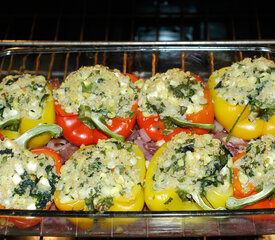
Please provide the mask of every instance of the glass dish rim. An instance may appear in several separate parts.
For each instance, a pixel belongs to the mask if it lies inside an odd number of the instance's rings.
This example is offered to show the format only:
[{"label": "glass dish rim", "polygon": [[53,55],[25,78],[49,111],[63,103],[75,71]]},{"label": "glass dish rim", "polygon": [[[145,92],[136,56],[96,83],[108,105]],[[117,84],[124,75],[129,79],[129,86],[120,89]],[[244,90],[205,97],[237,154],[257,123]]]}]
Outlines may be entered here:
[{"label": "glass dish rim", "polygon": [[[176,42],[92,42],[79,42],[64,44],[56,44],[56,42],[41,42],[37,41],[27,43],[22,40],[21,44],[17,44],[17,46],[4,49],[0,51],[0,58],[11,55],[49,53],[71,53],[90,52],[94,53],[99,52],[133,52],[142,51],[146,52],[163,51],[205,51],[209,52],[230,51],[245,51],[266,52],[275,54],[275,41],[254,42],[246,41],[229,41],[221,42],[209,41],[187,42],[182,41]],[[151,211],[129,212],[113,212],[109,211],[101,213],[90,211],[68,211],[52,210],[48,211],[44,210],[29,210],[7,209],[0,209],[0,216],[14,216],[53,217],[70,217],[74,218],[78,217],[87,218],[125,218],[148,217],[152,218],[165,217],[234,217],[243,216],[266,215],[275,214],[275,208],[269,208],[267,209],[247,209],[229,210],[197,211]]]}]

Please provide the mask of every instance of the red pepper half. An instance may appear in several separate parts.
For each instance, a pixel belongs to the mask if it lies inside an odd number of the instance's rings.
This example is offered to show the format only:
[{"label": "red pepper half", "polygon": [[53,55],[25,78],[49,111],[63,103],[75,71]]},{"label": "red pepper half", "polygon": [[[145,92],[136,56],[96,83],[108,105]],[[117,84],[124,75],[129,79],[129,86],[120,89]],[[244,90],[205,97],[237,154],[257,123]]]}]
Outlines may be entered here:
[{"label": "red pepper half", "polygon": [[[153,115],[145,117],[142,112],[138,110],[137,122],[140,128],[143,128],[149,137],[154,141],[164,140],[167,141],[171,140],[173,136],[183,131],[188,133],[190,132],[194,132],[197,134],[203,134],[207,133],[211,130],[197,127],[183,127],[167,129],[172,133],[167,134],[163,134],[163,130],[166,129],[165,125],[158,115]],[[203,108],[203,109],[198,112],[194,114],[186,114],[186,120],[191,123],[198,124],[206,124],[212,125],[214,121],[214,110],[212,101],[209,90],[206,84],[201,78],[197,76],[192,74],[196,81],[199,81],[203,83],[205,89],[204,92],[204,96],[207,100],[207,104]]]},{"label": "red pepper half", "polygon": [[[81,121],[78,118],[79,114],[68,113],[63,110],[62,106],[56,103],[55,105],[56,117],[56,123],[63,128],[63,135],[68,141],[77,146],[79,146],[83,144],[86,145],[96,144],[99,139],[106,139],[110,138],[110,136],[97,128],[92,129],[87,126]],[[136,111],[137,113],[137,102],[132,107],[132,111],[136,112],[131,117],[125,118],[112,118],[112,123],[109,125],[105,124],[104,126],[108,128],[106,130],[123,137],[119,140],[123,140],[128,136],[129,136],[131,132],[135,125],[137,116]],[[135,75],[131,74],[123,74],[129,76],[132,82],[139,80]]]},{"label": "red pepper half", "polygon": [[[258,193],[255,189],[254,185],[252,184],[249,185],[249,191],[244,191],[242,184],[240,181],[238,171],[239,173],[239,169],[237,168],[233,168],[233,185],[234,197],[238,199],[242,199],[256,194]],[[244,209],[249,209],[268,208],[275,208],[275,198],[270,199],[266,198],[261,200],[260,200],[252,204],[247,205],[241,208]],[[242,152],[238,154],[233,158],[233,161],[235,161],[240,158],[244,156],[246,153],[244,152]]]},{"label": "red pepper half", "polygon": [[[28,131],[23,135],[21,135],[21,137],[19,141],[18,140],[18,144],[20,144],[26,148],[27,141],[37,134],[33,131],[36,129],[42,129],[41,131],[46,133],[48,128],[53,128],[50,130],[52,134],[57,134],[57,136],[61,134],[59,127],[57,125],[57,129],[53,129],[56,127],[54,125],[46,124],[43,126],[39,125],[36,127]],[[46,156],[50,157],[53,159],[56,170],[56,174],[60,175],[60,171],[62,164],[61,158],[59,154],[54,150],[50,148],[43,147],[43,148],[32,149],[31,152],[38,155],[43,154]],[[40,222],[41,222],[43,218],[39,217],[26,218],[24,217],[3,217],[8,220],[7,221],[12,223],[19,228],[28,228],[36,225]],[[53,199],[46,207],[44,210],[49,210],[53,202]],[[1,139],[5,138],[4,137],[0,132],[0,139]],[[0,209],[5,209],[5,207],[1,205],[0,204]],[[29,131],[32,134],[28,135]]]},{"label": "red pepper half", "polygon": [[[18,217],[6,217],[6,219],[10,222],[11,222],[16,226],[20,228],[28,228],[36,225],[40,222],[41,222],[43,218],[37,217],[32,218]],[[30,151],[38,155],[43,154],[50,157],[54,160],[54,162],[56,169],[56,173],[59,174],[60,174],[60,169],[62,164],[61,159],[59,155],[55,150],[48,148],[37,148],[39,149],[34,149]],[[45,209],[43,210],[49,210],[53,202],[52,200],[51,203],[47,205]],[[0,209],[5,209],[4,207],[0,205]]]},{"label": "red pepper half", "polygon": [[[232,167],[233,173],[233,193],[234,197],[229,197],[226,203],[227,208],[232,209],[262,209],[275,208],[275,197],[268,198],[268,194],[269,196],[271,191],[272,193],[272,188],[274,193],[274,186],[268,189],[269,187],[263,189],[262,191],[258,192],[255,189],[255,187],[251,182],[247,187],[244,191],[244,189],[241,182],[239,178],[239,168]],[[259,215],[246,216],[245,217],[254,221],[269,222],[274,222],[274,215],[264,215],[263,214]],[[232,161],[235,161],[246,155],[246,152],[241,152],[234,157]],[[251,201],[251,203],[244,203]],[[266,192],[266,194],[263,193]]]},{"label": "red pepper half", "polygon": [[[91,129],[79,120],[78,117],[80,115],[75,115],[70,113],[66,113],[58,103],[55,106],[56,115],[57,113],[56,122],[57,124],[62,127],[63,131],[63,136],[69,141],[73,144],[79,146],[83,144],[85,145],[96,144],[99,139],[107,139],[111,137],[97,128]],[[128,118],[115,118],[111,119],[112,123],[109,125],[105,125],[108,129],[114,133],[122,136],[125,138],[130,134],[136,122],[136,113],[134,115]],[[137,103],[133,105],[132,110],[136,112],[137,111]]]}]

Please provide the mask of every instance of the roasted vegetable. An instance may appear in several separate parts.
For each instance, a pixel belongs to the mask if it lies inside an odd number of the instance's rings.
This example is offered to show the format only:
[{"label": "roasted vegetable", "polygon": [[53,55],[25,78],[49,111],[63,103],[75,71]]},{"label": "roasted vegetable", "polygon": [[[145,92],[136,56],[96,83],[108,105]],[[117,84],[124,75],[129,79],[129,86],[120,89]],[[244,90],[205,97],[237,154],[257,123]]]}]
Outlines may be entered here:
[{"label": "roasted vegetable", "polygon": [[210,77],[208,83],[211,95],[214,102],[215,117],[220,124],[232,135],[246,140],[257,138],[263,135],[271,134],[275,135],[275,100],[274,93],[275,89],[274,85],[275,77],[275,63],[262,57],[253,59],[246,58],[242,61],[233,64],[229,67],[223,68],[213,73]]},{"label": "roasted vegetable", "polygon": [[219,140],[214,138],[208,134],[200,135],[183,133],[176,134],[171,140],[160,147],[151,160],[147,170],[145,184],[145,202],[149,209],[153,211],[192,210],[203,210],[224,209],[227,198],[233,195],[231,169],[232,161],[231,154]]},{"label": "roasted vegetable", "polygon": [[[67,211],[70,210],[97,211],[101,212],[110,211],[142,211],[144,203],[143,184],[145,173],[145,160],[142,152],[137,145],[128,142],[124,143],[118,140],[112,138],[107,140],[99,140],[97,145],[88,146],[81,148],[76,152],[70,158],[61,169],[61,180],[58,185],[54,200],[58,209]],[[93,226],[93,219],[77,219],[80,226],[85,228]]]},{"label": "roasted vegetable", "polygon": [[77,146],[83,145],[95,144],[100,139],[107,139],[111,137],[123,141],[131,132],[136,122],[137,96],[137,89],[131,80],[136,81],[133,77],[131,79],[127,74],[122,74],[117,70],[111,70],[107,67],[97,65],[92,67],[84,67],[70,74],[57,90],[55,90],[54,95],[56,102],[57,124],[63,128],[63,134],[66,139]]},{"label": "roasted vegetable", "polygon": [[[47,132],[56,137],[60,136],[62,133],[62,129],[56,125],[44,124],[46,125],[40,125],[26,132],[17,139],[13,140],[6,138],[2,135],[2,139],[0,142],[0,188],[2,193],[0,197],[0,208],[3,209],[9,208],[14,209],[25,209],[32,210],[41,209],[48,210],[52,204],[56,185],[59,179],[60,169],[62,164],[61,159],[57,152],[49,148],[38,148],[30,151],[26,150],[27,141],[39,134]],[[9,222],[20,228],[25,228],[33,226],[39,223],[43,218],[36,218],[12,217],[4,217]]]},{"label": "roasted vegetable", "polygon": [[[275,165],[274,161],[275,149],[275,136],[271,135],[265,135],[258,139],[250,141],[246,148],[245,152],[240,153],[234,157],[233,172],[234,176],[233,181],[234,197],[229,198],[226,203],[226,207],[229,209],[238,209],[247,206],[246,208],[253,208],[258,207],[263,208],[270,208],[274,207],[275,182],[274,178],[275,172]],[[266,200],[257,205],[262,199],[266,199]]]},{"label": "roasted vegetable", "polygon": [[[47,123],[51,124],[55,123],[54,101],[52,95],[52,89],[43,76],[38,76],[27,74],[10,76],[4,78],[0,85],[0,130],[2,134],[12,139],[18,138],[23,133],[42,123]],[[42,134],[44,135],[37,136],[28,142],[28,148],[36,148],[44,146],[49,141],[51,137],[48,133]]]},{"label": "roasted vegetable", "polygon": [[198,134],[204,134],[215,128],[214,123],[214,111],[209,91],[206,85],[201,78],[192,74],[183,71],[179,69],[173,69],[161,74],[157,74],[146,81],[140,89],[138,103],[139,104],[137,121],[140,128],[144,129],[148,136],[154,141],[163,140],[168,141],[176,134],[183,131],[188,132],[193,131]]}]

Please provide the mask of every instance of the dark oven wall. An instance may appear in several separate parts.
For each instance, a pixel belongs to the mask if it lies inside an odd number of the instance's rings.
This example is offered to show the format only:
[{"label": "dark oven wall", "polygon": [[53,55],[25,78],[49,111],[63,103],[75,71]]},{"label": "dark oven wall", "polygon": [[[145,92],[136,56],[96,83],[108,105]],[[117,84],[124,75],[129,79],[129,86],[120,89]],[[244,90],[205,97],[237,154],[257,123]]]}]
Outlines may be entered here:
[{"label": "dark oven wall", "polygon": [[241,1],[237,0],[225,1],[213,1],[185,0],[181,1],[171,0],[151,0],[113,1],[109,0],[91,1],[50,1],[2,1],[0,19],[0,40],[24,40],[85,41],[173,41],[186,40],[190,41],[209,40],[250,40],[275,39],[275,32],[271,26],[275,19],[274,11],[266,1]]}]

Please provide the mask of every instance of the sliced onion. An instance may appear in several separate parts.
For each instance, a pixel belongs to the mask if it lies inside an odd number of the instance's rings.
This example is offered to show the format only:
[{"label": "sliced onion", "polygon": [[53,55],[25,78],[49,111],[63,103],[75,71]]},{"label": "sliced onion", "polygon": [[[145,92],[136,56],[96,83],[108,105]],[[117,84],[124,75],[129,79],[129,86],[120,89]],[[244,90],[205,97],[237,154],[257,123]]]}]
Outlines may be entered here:
[{"label": "sliced onion", "polygon": [[63,138],[55,138],[57,139],[52,139],[51,141],[47,142],[49,143],[45,146],[51,148],[59,153],[60,157],[61,157],[62,163],[63,164],[68,160],[75,151],[79,149],[79,147],[72,144],[65,139]]},{"label": "sliced onion", "polygon": [[65,145],[69,142],[66,139],[62,138],[54,138],[56,139],[52,139],[47,143],[46,147],[52,148],[53,150],[57,151],[57,152],[63,148],[64,148],[64,144]]},{"label": "sliced onion", "polygon": [[154,155],[149,152],[151,151],[148,151],[145,147],[144,141],[140,138],[137,138],[136,141],[136,143],[139,147],[143,153],[146,160],[150,160],[152,157]]},{"label": "sliced onion", "polygon": [[140,136],[143,141],[146,142],[150,142],[151,140],[151,139],[147,134],[143,128],[142,127],[139,131]]},{"label": "sliced onion", "polygon": [[139,136],[139,129],[136,127],[135,126],[131,133],[126,139],[126,141],[134,142]]},{"label": "sliced onion", "polygon": [[217,121],[216,120],[214,121],[215,127],[215,128],[212,132],[216,133],[219,132],[224,132],[225,130],[221,124]]}]

